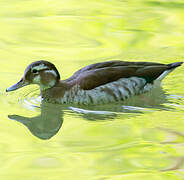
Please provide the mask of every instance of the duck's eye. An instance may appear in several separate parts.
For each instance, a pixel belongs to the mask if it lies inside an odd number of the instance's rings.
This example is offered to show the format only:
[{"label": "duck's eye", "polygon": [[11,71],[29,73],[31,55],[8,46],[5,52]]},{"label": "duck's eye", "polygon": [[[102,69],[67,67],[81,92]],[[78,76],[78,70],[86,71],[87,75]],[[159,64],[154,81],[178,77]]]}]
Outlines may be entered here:
[{"label": "duck's eye", "polygon": [[32,73],[34,73],[34,74],[38,72],[38,70],[34,69],[33,68]]}]

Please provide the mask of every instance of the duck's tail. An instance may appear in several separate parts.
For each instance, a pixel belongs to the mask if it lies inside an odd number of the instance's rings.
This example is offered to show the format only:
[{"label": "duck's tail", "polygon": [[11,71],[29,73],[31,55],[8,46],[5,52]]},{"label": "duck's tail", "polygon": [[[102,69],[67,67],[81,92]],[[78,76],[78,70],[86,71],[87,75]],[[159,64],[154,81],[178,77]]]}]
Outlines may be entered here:
[{"label": "duck's tail", "polygon": [[171,72],[176,68],[182,65],[184,63],[182,62],[174,62],[176,63],[172,63],[167,65],[168,67],[169,68],[165,70],[156,80],[158,81],[162,81],[162,79],[163,79]]},{"label": "duck's tail", "polygon": [[182,62],[176,62],[174,63],[168,64],[168,70],[172,69],[176,69],[175,68],[182,65],[184,63]]}]

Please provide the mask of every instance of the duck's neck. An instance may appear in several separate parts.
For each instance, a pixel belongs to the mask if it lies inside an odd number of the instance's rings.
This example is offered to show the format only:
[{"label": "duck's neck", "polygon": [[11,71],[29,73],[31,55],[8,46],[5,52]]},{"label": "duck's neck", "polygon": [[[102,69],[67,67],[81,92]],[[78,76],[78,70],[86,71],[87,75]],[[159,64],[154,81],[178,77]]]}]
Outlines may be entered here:
[{"label": "duck's neck", "polygon": [[67,82],[60,80],[56,82],[54,86],[46,89],[41,89],[40,87],[41,98],[42,96],[43,100],[50,102],[55,102],[64,96],[64,94],[70,87]]}]

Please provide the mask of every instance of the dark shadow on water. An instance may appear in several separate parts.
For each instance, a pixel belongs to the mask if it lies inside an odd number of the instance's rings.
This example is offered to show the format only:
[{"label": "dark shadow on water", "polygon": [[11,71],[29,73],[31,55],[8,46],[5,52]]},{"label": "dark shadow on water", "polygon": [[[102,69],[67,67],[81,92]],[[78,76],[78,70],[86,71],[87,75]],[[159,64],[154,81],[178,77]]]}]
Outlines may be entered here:
[{"label": "dark shadow on water", "polygon": [[104,105],[92,106],[70,106],[54,104],[47,103],[42,101],[40,109],[41,109],[41,115],[34,117],[28,117],[17,115],[8,115],[9,119],[18,121],[26,126],[34,136],[44,140],[50,139],[52,137],[57,134],[61,127],[63,123],[63,114],[68,113],[74,117],[79,117],[86,120],[93,121],[116,120],[118,116],[122,119],[127,119],[131,116],[132,117],[145,113],[150,113],[155,110],[171,110],[166,107],[163,104],[168,102],[167,97],[164,92],[161,88],[156,89],[149,93],[137,96],[123,102],[117,103],[113,103]]}]

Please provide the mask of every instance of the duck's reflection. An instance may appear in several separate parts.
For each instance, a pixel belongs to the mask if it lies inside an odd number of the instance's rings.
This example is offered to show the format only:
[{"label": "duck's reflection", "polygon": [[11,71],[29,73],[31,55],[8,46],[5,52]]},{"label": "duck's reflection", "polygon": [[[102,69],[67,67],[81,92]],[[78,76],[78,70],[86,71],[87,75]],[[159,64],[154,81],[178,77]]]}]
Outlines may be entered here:
[{"label": "duck's reflection", "polygon": [[161,87],[152,92],[135,97],[130,99],[123,102],[103,105],[94,106],[75,106],[77,107],[70,106],[66,106],[55,104],[50,104],[42,101],[40,108],[41,108],[41,115],[34,117],[28,117],[17,115],[7,115],[11,120],[15,120],[25,125],[31,132],[35,136],[39,138],[44,140],[49,139],[54,136],[58,132],[62,125],[63,121],[63,113],[70,113],[70,116],[77,117],[77,116],[83,119],[93,121],[109,120],[113,120],[117,119],[117,116],[120,116],[120,119],[125,119],[129,118],[129,116],[133,117],[140,113],[152,112],[153,109],[161,109],[168,110],[170,109],[162,104],[169,102],[168,101],[167,97]]},{"label": "duck's reflection", "polygon": [[49,139],[55,135],[58,132],[62,125],[63,121],[63,113],[61,109],[61,106],[53,104],[49,104],[44,102],[42,102],[41,107],[41,114],[38,116],[29,118],[29,117],[22,116],[16,115],[8,115],[8,116],[11,120],[15,120],[23,124],[30,130],[32,134],[39,138],[44,140]]}]

